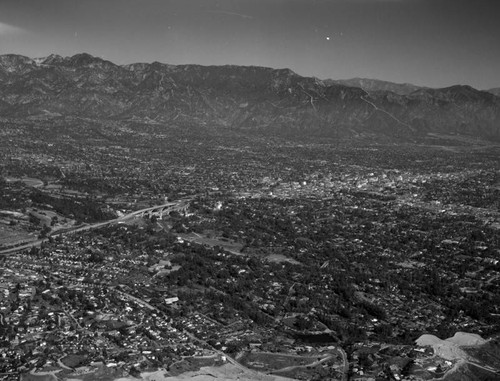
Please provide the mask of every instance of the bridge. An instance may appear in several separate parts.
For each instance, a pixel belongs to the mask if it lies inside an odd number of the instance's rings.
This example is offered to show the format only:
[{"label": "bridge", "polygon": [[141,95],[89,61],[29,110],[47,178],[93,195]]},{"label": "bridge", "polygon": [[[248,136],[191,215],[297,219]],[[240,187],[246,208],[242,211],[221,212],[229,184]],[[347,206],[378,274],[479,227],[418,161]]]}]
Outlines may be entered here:
[{"label": "bridge", "polygon": [[158,220],[162,220],[164,215],[175,211],[181,214],[186,214],[189,206],[189,202],[183,202],[179,203],[169,203],[162,205],[149,208],[143,209],[139,211],[128,214],[126,217],[137,216],[146,217],[150,218],[156,216]]},{"label": "bridge", "polygon": [[[147,215],[150,219],[154,215],[161,220],[165,213],[169,213],[173,211],[176,211],[180,213],[186,213],[192,198],[186,198],[175,202],[171,202],[160,205],[156,205],[151,207],[132,212],[120,217],[106,221],[71,228],[67,230],[55,231],[49,235],[54,238],[55,237],[94,229],[108,225],[124,222],[128,219],[139,216],[143,217]],[[3,255],[8,255],[37,246],[39,246],[43,243],[49,240],[49,238],[42,238],[44,239],[39,239],[17,246],[0,250],[0,257]]]}]

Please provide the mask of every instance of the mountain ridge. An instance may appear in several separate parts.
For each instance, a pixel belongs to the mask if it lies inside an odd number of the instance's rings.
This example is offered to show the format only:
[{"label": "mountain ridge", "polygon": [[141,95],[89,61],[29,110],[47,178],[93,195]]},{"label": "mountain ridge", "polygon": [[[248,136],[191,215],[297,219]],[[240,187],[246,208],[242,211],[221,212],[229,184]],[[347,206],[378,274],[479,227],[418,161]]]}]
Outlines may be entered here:
[{"label": "mountain ridge", "polygon": [[486,90],[484,90],[492,94],[497,96],[500,97],[500,87],[496,87],[498,88],[493,88]]},{"label": "mountain ridge", "polygon": [[422,89],[428,88],[429,87],[419,86],[409,83],[395,83],[393,82],[375,79],[355,77],[355,78],[335,80],[329,79],[323,80],[327,84],[341,84],[347,86],[354,87],[358,87],[363,89],[368,92],[381,91],[390,91],[399,95],[407,95],[417,90]]},{"label": "mountain ridge", "polygon": [[214,127],[239,129],[243,131],[285,134],[316,134],[339,137],[351,137],[361,135],[380,135],[410,139],[431,132],[467,134],[500,141],[500,98],[491,93],[460,85],[439,89],[419,87],[406,95],[387,90],[368,91],[360,87],[299,75],[288,69],[277,69],[254,66],[225,65],[221,66],[171,65],[157,62],[120,65],[86,53],[81,53],[70,57],[53,55],[35,59],[14,54],[0,56],[0,111],[5,118],[73,116],[95,119],[139,120],[153,120],[165,124],[180,123]]}]

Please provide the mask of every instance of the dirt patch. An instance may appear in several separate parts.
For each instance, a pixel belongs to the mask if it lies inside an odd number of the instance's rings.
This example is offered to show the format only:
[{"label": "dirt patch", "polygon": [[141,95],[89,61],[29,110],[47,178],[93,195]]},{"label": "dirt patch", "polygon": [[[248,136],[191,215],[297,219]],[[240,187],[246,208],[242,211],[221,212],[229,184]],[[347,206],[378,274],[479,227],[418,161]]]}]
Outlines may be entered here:
[{"label": "dirt patch", "polygon": [[473,346],[485,344],[487,342],[482,337],[476,334],[470,333],[460,332],[458,332],[452,337],[445,340],[453,343],[458,346]]},{"label": "dirt patch", "polygon": [[433,335],[426,334],[421,336],[420,338],[416,340],[416,344],[420,346],[431,346],[433,349],[435,354],[447,360],[453,360],[468,359],[469,357],[465,351],[459,348],[463,346],[472,346],[484,344],[486,341],[476,334],[457,332],[453,337],[445,340],[442,340]]},{"label": "dirt patch", "polygon": [[[148,381],[183,381],[187,380],[196,381],[232,381],[236,380],[259,381],[290,381],[290,379],[277,376],[264,375],[252,372],[247,372],[231,364],[226,364],[219,367],[204,367],[197,371],[187,372],[177,376],[169,376],[167,372],[161,369],[155,372],[147,372],[141,373],[141,379]],[[116,379],[115,381],[137,381],[136,378],[129,377]]]},{"label": "dirt patch", "polygon": [[8,183],[20,181],[24,183],[26,185],[30,187],[33,187],[38,188],[43,186],[44,184],[42,180],[35,178],[30,178],[26,177],[22,178],[6,177],[5,179]]},{"label": "dirt patch", "polygon": [[58,381],[58,378],[53,374],[36,375],[28,373],[24,374],[21,374],[20,379],[22,381]]},{"label": "dirt patch", "polygon": [[269,262],[273,262],[278,263],[286,262],[294,264],[301,265],[301,263],[292,258],[290,258],[282,254],[278,254],[274,253],[267,256],[266,258]]}]

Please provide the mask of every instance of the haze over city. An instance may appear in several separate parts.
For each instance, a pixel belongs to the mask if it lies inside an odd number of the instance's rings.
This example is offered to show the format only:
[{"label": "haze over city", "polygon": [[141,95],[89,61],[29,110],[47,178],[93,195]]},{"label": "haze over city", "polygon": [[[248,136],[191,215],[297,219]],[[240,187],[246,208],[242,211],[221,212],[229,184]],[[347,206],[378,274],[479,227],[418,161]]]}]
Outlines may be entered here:
[{"label": "haze over city", "polygon": [[498,46],[500,31],[498,17],[500,5],[494,0],[227,0],[108,0],[104,1],[48,0],[8,0],[0,2],[0,54],[16,53],[36,58],[53,53],[66,56],[87,52],[119,64],[156,61],[173,64],[223,65],[228,64],[265,66],[277,68],[288,67],[301,75],[337,79],[360,77],[411,83],[422,86],[442,87],[465,83],[481,90],[500,86],[500,50]]}]

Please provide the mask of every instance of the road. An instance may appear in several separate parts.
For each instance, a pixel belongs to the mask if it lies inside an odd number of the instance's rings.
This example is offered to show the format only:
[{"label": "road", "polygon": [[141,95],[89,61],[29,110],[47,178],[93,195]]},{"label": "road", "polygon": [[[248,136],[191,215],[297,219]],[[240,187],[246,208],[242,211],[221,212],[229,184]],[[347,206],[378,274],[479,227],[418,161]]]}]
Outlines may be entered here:
[{"label": "road", "polygon": [[[307,364],[303,365],[295,365],[289,366],[279,369],[274,370],[271,372],[272,374],[288,372],[293,370],[300,369],[306,369],[310,367],[315,367],[324,363],[334,358],[334,355],[330,355],[325,357]],[[296,357],[296,355],[291,355],[288,357]],[[317,358],[317,356],[313,356],[310,358]],[[284,356],[281,353],[280,356]]]},{"label": "road", "polygon": [[[347,381],[349,377],[349,364],[346,352],[343,348],[339,346],[335,346],[335,349],[341,354],[342,358],[343,367],[342,376],[342,381]],[[280,325],[284,316],[284,313],[277,316],[278,317],[273,317],[265,313],[269,318],[274,319]],[[210,289],[211,289],[226,296],[226,293],[210,285]],[[287,299],[288,299],[294,287],[297,283],[295,281],[289,289]],[[238,363],[237,366],[245,368],[243,365]],[[204,314],[200,313],[199,314],[208,319]],[[228,356],[224,354],[228,359],[230,361]],[[286,301],[283,305],[284,306],[286,305]],[[203,340],[197,339],[201,342]],[[255,373],[256,375],[255,371],[249,370]],[[332,332],[329,329],[328,332]],[[214,350],[218,351],[215,348]]]},{"label": "road", "polygon": [[[184,199],[177,202],[170,202],[138,210],[117,218],[105,221],[73,228],[59,233],[55,232],[49,236],[52,238],[94,229],[113,224],[124,222],[129,219],[134,218],[146,212],[169,207],[169,211],[180,209],[186,206],[190,199]],[[32,241],[22,245],[6,249],[0,251],[0,255],[8,255],[34,247],[41,246],[42,243],[47,242],[50,238],[45,238]]]},{"label": "road", "polygon": [[342,381],[346,381],[348,380],[349,368],[349,363],[347,357],[347,355],[343,348],[342,348],[338,346],[335,348],[341,353],[343,360],[344,368],[343,372]]},{"label": "road", "polygon": [[[215,348],[209,344],[204,340],[197,337],[193,334],[185,330],[181,331],[194,341],[202,344],[211,348],[215,352],[221,356],[224,356],[230,363],[246,373],[250,373],[255,376],[259,377],[263,377],[266,375],[253,370],[246,367],[225,353]],[[154,306],[141,299],[120,290],[118,290],[114,287],[112,287],[113,290],[125,298],[134,301],[138,304],[149,309],[158,313],[158,317],[161,318],[163,312]]]},{"label": "road", "polygon": [[[223,356],[233,365],[237,367],[244,372],[249,373],[260,378],[265,378],[266,375],[253,370],[246,367],[225,353],[215,348],[209,344],[205,341],[199,338],[187,331],[183,330],[184,335],[185,334],[194,341],[195,341],[211,348],[215,352],[221,356]],[[163,312],[156,307],[139,298],[136,297],[126,292],[119,290],[116,287],[112,286],[109,288],[120,295],[126,299],[133,301],[142,306],[150,310],[158,313],[158,318],[162,319]],[[76,324],[81,328],[81,327],[75,319]],[[69,316],[74,319],[70,314]]]},{"label": "road", "polygon": [[[86,225],[62,232],[51,235],[51,237],[56,237],[99,228],[108,225],[120,223],[143,214],[143,213],[163,208],[169,208],[169,211],[181,209],[185,207],[189,200],[184,199],[177,202],[172,202],[141,209],[127,214],[118,218],[102,222]],[[230,363],[248,374],[249,373],[256,377],[265,379],[267,375],[248,368],[243,365],[225,353],[213,347],[205,341],[186,331],[183,332],[193,340],[210,347],[218,354],[225,357]],[[7,249],[0,251],[0,255],[8,255],[34,247],[39,246],[44,242],[48,242],[49,238],[45,238],[30,242],[26,244],[16,247]],[[160,317],[163,313],[159,309],[143,300],[127,293],[112,287],[113,291],[117,292],[127,299],[132,300],[152,311],[158,312]],[[343,358],[344,370],[342,380],[347,380],[349,367],[346,353],[342,348],[337,347]],[[295,283],[289,288],[289,295],[295,285]]]},{"label": "road", "polygon": [[459,359],[454,365],[454,366],[447,371],[444,375],[443,378],[449,376],[454,373],[456,372],[460,372],[460,368],[468,364],[482,369],[491,373],[495,376],[499,378],[491,378],[492,380],[495,379],[500,379],[500,374],[497,370],[491,367],[487,366],[483,366],[474,362],[469,361],[465,359]]}]

